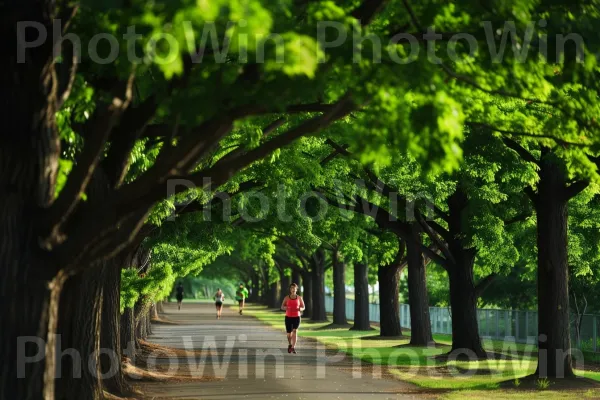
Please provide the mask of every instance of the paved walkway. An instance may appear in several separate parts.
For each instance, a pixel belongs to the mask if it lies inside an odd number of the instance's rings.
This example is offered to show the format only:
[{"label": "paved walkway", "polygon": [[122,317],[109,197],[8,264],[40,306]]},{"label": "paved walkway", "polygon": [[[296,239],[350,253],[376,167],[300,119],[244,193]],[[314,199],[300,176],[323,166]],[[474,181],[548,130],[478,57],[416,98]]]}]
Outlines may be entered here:
[{"label": "paved walkway", "polygon": [[179,325],[153,325],[153,334],[147,341],[172,348],[201,351],[193,356],[193,352],[168,359],[157,358],[157,362],[186,372],[195,371],[200,375],[221,377],[221,380],[198,382],[177,382],[146,383],[141,386],[150,399],[312,399],[318,400],[325,399],[410,399],[431,397],[414,395],[415,386],[389,378],[373,376],[371,371],[363,371],[358,378],[359,362],[336,354],[326,353],[322,344],[300,337],[297,346],[298,354],[287,354],[287,341],[284,329],[275,329],[249,316],[241,316],[233,309],[224,306],[222,319],[216,321],[214,307],[210,304],[183,303],[182,310],[177,310],[176,304],[166,304],[164,316]]}]

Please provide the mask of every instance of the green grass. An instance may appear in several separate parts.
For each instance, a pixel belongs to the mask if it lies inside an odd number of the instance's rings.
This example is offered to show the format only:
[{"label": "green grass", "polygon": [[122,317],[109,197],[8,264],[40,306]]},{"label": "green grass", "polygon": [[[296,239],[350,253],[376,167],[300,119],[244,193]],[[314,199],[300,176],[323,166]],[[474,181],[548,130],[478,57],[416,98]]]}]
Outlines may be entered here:
[{"label": "green grass", "polygon": [[[325,329],[330,323],[314,323],[303,320],[298,333],[300,337],[312,338],[326,345],[329,349],[348,354],[366,363],[377,365],[387,366],[389,372],[400,379],[428,389],[458,390],[462,397],[447,397],[448,399],[489,397],[489,393],[484,395],[477,391],[498,389],[500,382],[521,378],[535,372],[537,360],[537,350],[533,345],[487,340],[483,341],[484,349],[510,356],[509,360],[487,360],[470,362],[434,360],[432,356],[444,354],[450,350],[451,340],[450,335],[433,335],[438,347],[430,348],[408,347],[409,339],[385,340],[362,340],[367,336],[378,336],[380,331],[351,331],[345,328]],[[272,326],[283,329],[283,313],[269,310],[262,306],[247,305],[247,313]],[[600,381],[600,372],[575,371],[578,375]],[[550,389],[542,391],[544,398],[564,398],[564,392],[558,397],[553,397],[555,392]],[[528,394],[519,397],[523,391],[519,389],[517,397],[509,398],[543,398]],[[497,390],[493,393],[501,395],[506,390]]]},{"label": "green grass", "polygon": [[[523,400],[536,399],[542,399],[561,400],[567,398],[567,397],[564,391],[554,391],[550,390],[538,391],[499,391],[491,393],[489,391],[467,390],[462,390],[441,395],[440,399],[449,400],[476,399],[497,399],[508,400],[519,399]],[[568,398],[591,398],[596,399],[600,397],[600,390],[579,390],[569,392]]]}]

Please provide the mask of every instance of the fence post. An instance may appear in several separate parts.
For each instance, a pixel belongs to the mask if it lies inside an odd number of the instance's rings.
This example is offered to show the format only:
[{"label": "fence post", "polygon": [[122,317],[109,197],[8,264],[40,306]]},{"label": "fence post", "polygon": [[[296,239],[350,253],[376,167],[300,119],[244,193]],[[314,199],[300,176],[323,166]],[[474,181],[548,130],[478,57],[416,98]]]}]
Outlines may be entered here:
[{"label": "fence post", "polygon": [[519,313],[520,313],[517,309],[515,312],[516,316],[515,317],[515,339],[518,340],[519,340],[519,332],[520,334],[519,325]]},{"label": "fence post", "polygon": [[500,337],[499,336],[499,310],[497,310],[495,311],[496,319],[496,338]]},{"label": "fence post", "polygon": [[486,322],[486,333],[489,338],[490,336],[490,310],[485,310]]},{"label": "fence post", "polygon": [[598,348],[597,347],[597,318],[595,315],[593,318],[593,351],[596,352],[597,352]]},{"label": "fence post", "polygon": [[528,341],[529,333],[529,312],[527,311],[525,311],[525,339],[526,343]]}]

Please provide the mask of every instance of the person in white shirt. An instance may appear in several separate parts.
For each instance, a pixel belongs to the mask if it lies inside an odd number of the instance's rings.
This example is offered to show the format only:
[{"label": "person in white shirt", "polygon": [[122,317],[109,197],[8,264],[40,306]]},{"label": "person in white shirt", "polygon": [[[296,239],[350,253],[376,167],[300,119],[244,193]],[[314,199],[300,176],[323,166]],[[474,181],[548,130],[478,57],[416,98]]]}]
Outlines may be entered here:
[{"label": "person in white shirt", "polygon": [[217,319],[221,318],[222,307],[224,300],[225,296],[220,288],[219,287],[214,297],[217,314]]}]

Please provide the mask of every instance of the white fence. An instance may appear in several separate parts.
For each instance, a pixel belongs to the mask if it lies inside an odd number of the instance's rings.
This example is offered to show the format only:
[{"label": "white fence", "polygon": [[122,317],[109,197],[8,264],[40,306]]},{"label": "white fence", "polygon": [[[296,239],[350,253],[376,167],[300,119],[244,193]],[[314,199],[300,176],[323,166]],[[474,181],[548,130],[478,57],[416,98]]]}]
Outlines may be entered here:
[{"label": "white fence", "polygon": [[[512,340],[522,343],[536,343],[538,334],[537,317],[537,311],[531,311],[487,309],[477,309],[480,336],[497,340]],[[585,314],[583,318],[580,331],[581,339],[577,344],[575,328],[572,322],[572,338],[577,347],[584,351],[600,352],[600,339],[597,334],[600,329],[600,316]],[[449,308],[437,307],[430,307],[430,317],[432,332],[436,334],[451,334],[451,313]],[[400,304],[400,327],[410,329],[410,310],[408,304]],[[369,304],[369,314],[371,322],[380,322],[380,310],[378,304]],[[354,300],[346,298],[346,317],[350,320],[354,320]],[[333,297],[326,295],[325,302],[327,312],[333,312]]]}]

